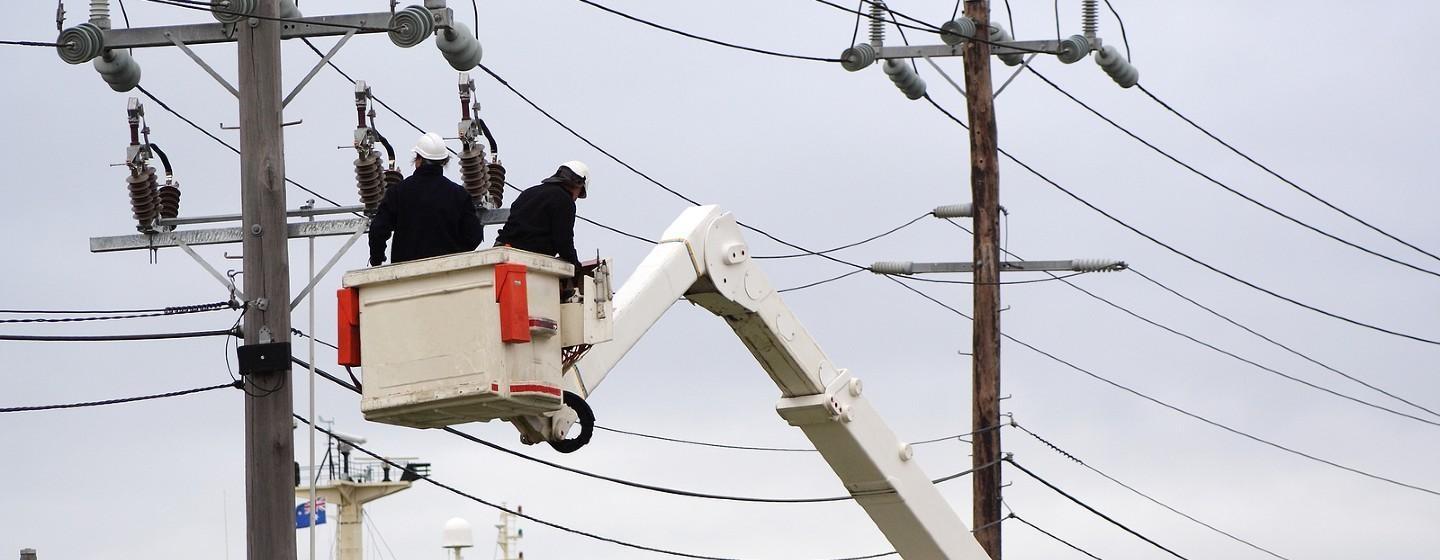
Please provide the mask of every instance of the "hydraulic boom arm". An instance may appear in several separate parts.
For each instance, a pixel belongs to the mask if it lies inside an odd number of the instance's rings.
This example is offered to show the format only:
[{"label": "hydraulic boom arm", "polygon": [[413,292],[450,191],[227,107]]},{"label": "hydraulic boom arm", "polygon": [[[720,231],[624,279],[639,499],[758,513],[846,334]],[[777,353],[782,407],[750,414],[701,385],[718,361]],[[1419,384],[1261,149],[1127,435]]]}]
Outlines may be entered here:
[{"label": "hydraulic boom arm", "polygon": [[665,232],[660,242],[614,297],[613,340],[595,346],[565,375],[571,391],[588,397],[618,362],[679,298],[685,298],[724,318],[783,393],[776,410],[788,423],[801,429],[903,558],[910,560],[948,559],[977,560],[989,558],[913,458],[912,448],[898,439],[863,397],[861,381],[834,366],[781,299],[750,255],[734,217],[712,205],[687,209]]}]

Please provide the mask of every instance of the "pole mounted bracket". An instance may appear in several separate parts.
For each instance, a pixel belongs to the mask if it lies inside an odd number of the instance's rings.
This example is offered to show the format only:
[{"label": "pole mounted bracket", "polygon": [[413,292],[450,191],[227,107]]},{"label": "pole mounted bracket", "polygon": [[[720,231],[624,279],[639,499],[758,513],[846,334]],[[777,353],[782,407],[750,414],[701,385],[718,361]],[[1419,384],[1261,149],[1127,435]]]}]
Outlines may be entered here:
[{"label": "pole mounted bracket", "polygon": [[284,371],[290,369],[291,343],[287,341],[241,345],[236,348],[239,374],[243,376]]}]

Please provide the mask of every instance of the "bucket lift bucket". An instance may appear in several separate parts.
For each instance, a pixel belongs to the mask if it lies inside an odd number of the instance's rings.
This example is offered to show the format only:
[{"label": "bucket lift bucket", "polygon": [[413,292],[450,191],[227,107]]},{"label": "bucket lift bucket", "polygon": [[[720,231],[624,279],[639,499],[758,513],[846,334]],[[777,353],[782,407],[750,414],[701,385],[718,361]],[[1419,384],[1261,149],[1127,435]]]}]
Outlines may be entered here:
[{"label": "bucket lift bucket", "polygon": [[[562,329],[584,333],[588,342],[599,342],[593,332],[602,332],[608,340],[610,305],[608,294],[584,303],[560,303],[560,281],[573,275],[573,266],[558,259],[505,247],[500,247],[348,272],[344,277],[340,297],[340,319],[342,360],[363,361],[362,412],[367,420],[411,427],[428,428],[478,421],[542,415],[561,410],[563,397],[562,337]],[[585,288],[593,290],[594,280],[586,276]],[[570,325],[561,325],[567,315]]]}]

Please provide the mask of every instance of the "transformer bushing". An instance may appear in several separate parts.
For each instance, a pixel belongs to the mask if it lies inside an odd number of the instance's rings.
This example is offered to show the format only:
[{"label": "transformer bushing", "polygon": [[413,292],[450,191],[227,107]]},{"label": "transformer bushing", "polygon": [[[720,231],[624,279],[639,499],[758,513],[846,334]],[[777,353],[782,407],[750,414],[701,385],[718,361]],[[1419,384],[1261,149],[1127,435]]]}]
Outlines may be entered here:
[{"label": "transformer bushing", "polygon": [[159,213],[157,181],[154,168],[147,166],[137,171],[132,170],[131,174],[127,179],[127,186],[132,209],[132,216],[137,222],[137,230],[144,232],[153,231],[154,223]]},{"label": "transformer bushing", "polygon": [[367,215],[373,213],[383,199],[386,191],[383,167],[379,156],[374,151],[369,151],[354,161],[355,176],[359,197]]},{"label": "transformer bushing", "polygon": [[485,159],[485,151],[483,146],[477,144],[460,153],[460,164],[463,186],[470,195],[473,202],[478,206],[485,204],[489,184],[488,169]]}]

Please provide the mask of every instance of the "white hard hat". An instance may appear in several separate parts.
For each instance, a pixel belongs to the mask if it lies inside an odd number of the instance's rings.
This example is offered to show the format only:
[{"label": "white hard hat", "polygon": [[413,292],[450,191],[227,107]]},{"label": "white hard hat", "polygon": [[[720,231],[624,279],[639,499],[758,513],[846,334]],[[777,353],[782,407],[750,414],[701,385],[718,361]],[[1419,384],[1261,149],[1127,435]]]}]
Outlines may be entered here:
[{"label": "white hard hat", "polygon": [[432,132],[423,134],[417,141],[416,147],[412,148],[412,152],[424,159],[436,161],[448,159],[449,153],[445,145],[443,138],[437,134]]},{"label": "white hard hat", "polygon": [[579,198],[586,198],[588,189],[589,179],[589,170],[588,165],[580,161],[570,161],[562,164],[561,167],[568,168],[583,180],[582,190]]}]

